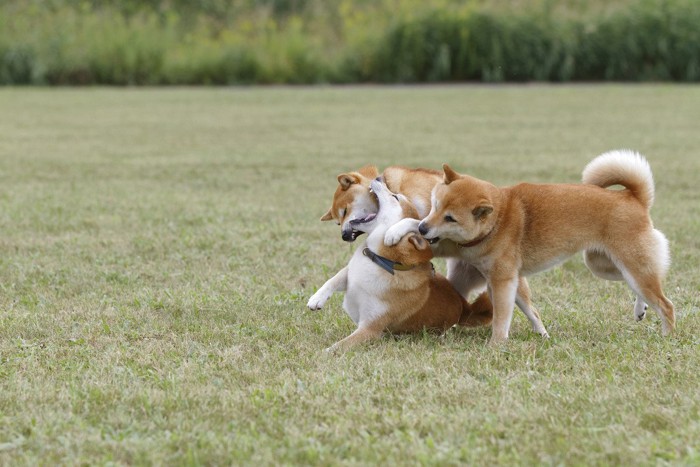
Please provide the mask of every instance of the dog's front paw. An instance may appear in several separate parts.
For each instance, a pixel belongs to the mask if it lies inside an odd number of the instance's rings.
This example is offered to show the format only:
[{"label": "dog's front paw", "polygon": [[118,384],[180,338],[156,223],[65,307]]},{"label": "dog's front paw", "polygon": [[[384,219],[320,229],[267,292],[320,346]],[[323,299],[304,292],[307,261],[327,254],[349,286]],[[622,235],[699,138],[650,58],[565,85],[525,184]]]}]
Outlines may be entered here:
[{"label": "dog's front paw", "polygon": [[395,224],[386,231],[384,238],[384,244],[389,247],[398,244],[405,235],[411,232],[418,232],[418,227],[419,221],[415,219],[411,219],[407,218],[400,221]]},{"label": "dog's front paw", "polygon": [[307,304],[307,307],[312,310],[320,310],[330,297],[330,295],[321,289],[315,293],[309,300]]},{"label": "dog's front paw", "polygon": [[387,231],[385,235],[384,242],[385,246],[393,246],[397,244],[398,244],[402,237],[398,231],[399,230],[391,230],[394,228],[392,227]]}]

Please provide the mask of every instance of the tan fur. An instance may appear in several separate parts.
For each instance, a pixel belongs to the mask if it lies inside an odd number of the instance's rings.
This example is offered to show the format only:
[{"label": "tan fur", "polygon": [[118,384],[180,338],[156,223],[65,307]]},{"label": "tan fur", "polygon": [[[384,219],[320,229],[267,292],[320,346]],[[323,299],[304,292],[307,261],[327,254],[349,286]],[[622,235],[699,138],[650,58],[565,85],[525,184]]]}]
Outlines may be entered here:
[{"label": "tan fur", "polygon": [[[618,271],[626,271],[624,275],[633,291],[656,310],[661,319],[664,334],[671,332],[675,324],[673,304],[663,295],[660,282],[667,268],[667,249],[663,235],[654,229],[648,211],[653,195],[653,185],[633,173],[620,176],[616,173],[606,177],[604,165],[597,167],[596,179],[631,187],[625,190],[609,190],[592,185],[522,183],[511,187],[500,188],[471,176],[458,174],[445,164],[444,182],[434,188],[432,212],[420,225],[420,231],[428,238],[447,238],[457,243],[466,244],[484,238],[478,245],[465,247],[462,256],[477,267],[487,279],[494,308],[492,343],[507,339],[518,278],[549,268],[574,253],[585,249],[594,252],[589,257],[590,261],[598,261],[601,271],[611,265],[605,260],[613,260]],[[639,161],[629,161],[631,167]],[[611,270],[610,276],[619,277]]]},{"label": "tan fur", "polygon": [[435,170],[420,168],[413,169],[401,166],[392,166],[385,169],[383,173],[383,178],[389,190],[395,193],[399,193],[407,197],[416,208],[421,219],[426,216],[430,209],[430,198],[433,187],[441,182],[443,177],[442,172]]}]

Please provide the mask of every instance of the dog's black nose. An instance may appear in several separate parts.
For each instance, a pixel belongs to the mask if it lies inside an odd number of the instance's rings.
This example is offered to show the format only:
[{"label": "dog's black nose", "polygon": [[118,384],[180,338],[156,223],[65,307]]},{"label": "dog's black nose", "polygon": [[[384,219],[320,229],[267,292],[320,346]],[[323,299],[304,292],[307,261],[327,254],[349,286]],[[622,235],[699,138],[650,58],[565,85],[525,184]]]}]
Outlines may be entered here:
[{"label": "dog's black nose", "polygon": [[427,234],[428,230],[428,229],[422,221],[419,225],[418,229],[420,234],[423,235]]},{"label": "dog's black nose", "polygon": [[379,182],[380,182],[384,181],[382,180],[382,176],[378,176],[375,180]]}]

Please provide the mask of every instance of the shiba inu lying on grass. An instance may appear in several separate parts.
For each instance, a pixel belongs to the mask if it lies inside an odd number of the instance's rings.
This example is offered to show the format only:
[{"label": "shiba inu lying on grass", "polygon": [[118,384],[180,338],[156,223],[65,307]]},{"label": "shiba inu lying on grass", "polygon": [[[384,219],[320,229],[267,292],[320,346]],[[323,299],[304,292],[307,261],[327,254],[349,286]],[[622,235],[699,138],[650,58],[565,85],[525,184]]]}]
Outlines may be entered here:
[{"label": "shiba inu lying on grass", "polygon": [[416,233],[410,233],[390,247],[384,246],[384,236],[389,227],[406,217],[418,218],[414,206],[404,197],[390,192],[384,183],[375,179],[371,184],[372,193],[376,196],[377,212],[362,218],[361,227],[368,236],[365,242],[354,253],[348,265],[325,283],[310,299],[307,306],[313,310],[320,309],[335,291],[345,291],[343,306],[350,317],[358,326],[355,332],[326,350],[344,350],[363,342],[379,337],[385,330],[398,333],[415,332],[425,329],[444,331],[456,324],[472,326],[490,323],[491,317],[491,305],[487,295],[483,294],[471,305],[452,287],[446,279],[435,272],[430,261],[433,257],[429,243]]},{"label": "shiba inu lying on grass", "polygon": [[[640,155],[631,151],[613,151],[597,156],[583,171],[583,184],[536,184],[522,183],[511,187],[499,188],[485,181],[466,175],[460,175],[444,164],[444,181],[433,188],[430,214],[420,222],[411,219],[403,220],[388,231],[385,239],[386,245],[394,245],[409,232],[417,230],[430,242],[444,244],[442,254],[455,256],[476,267],[486,279],[493,304],[492,344],[505,341],[508,336],[520,278],[550,268],[578,251],[585,250],[586,265],[598,276],[613,280],[625,280],[637,297],[633,313],[638,320],[644,317],[646,304],[650,305],[661,319],[663,335],[669,334],[675,327],[674,307],[661,290],[661,281],[670,266],[669,246],[665,236],[653,227],[649,214],[654,198],[654,182],[648,162]],[[625,190],[605,189],[620,184]]]}]

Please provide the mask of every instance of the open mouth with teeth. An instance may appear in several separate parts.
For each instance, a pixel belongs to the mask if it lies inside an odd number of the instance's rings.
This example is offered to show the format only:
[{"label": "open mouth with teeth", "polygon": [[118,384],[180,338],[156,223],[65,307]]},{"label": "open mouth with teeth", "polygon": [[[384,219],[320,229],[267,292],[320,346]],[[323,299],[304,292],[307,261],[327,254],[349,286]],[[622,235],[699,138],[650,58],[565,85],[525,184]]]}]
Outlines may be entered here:
[{"label": "open mouth with teeth", "polygon": [[358,237],[364,233],[365,232],[355,230],[351,230],[350,232],[346,234],[346,233],[342,234],[342,239],[347,242],[354,242],[357,238]]},{"label": "open mouth with teeth", "polygon": [[354,219],[349,221],[350,225],[354,226],[367,223],[375,219],[377,215],[376,213],[370,213],[365,216],[365,217],[357,219]]},{"label": "open mouth with teeth", "polygon": [[440,241],[440,237],[433,237],[435,238],[425,239],[427,240],[429,244],[434,244]]},{"label": "open mouth with teeth", "polygon": [[377,214],[375,213],[368,213],[365,217],[357,219],[350,220],[349,223],[352,228],[351,232],[344,232],[342,236],[343,240],[350,242],[354,241],[358,237],[364,233],[365,233],[361,228],[362,225],[370,222],[376,218]]}]

